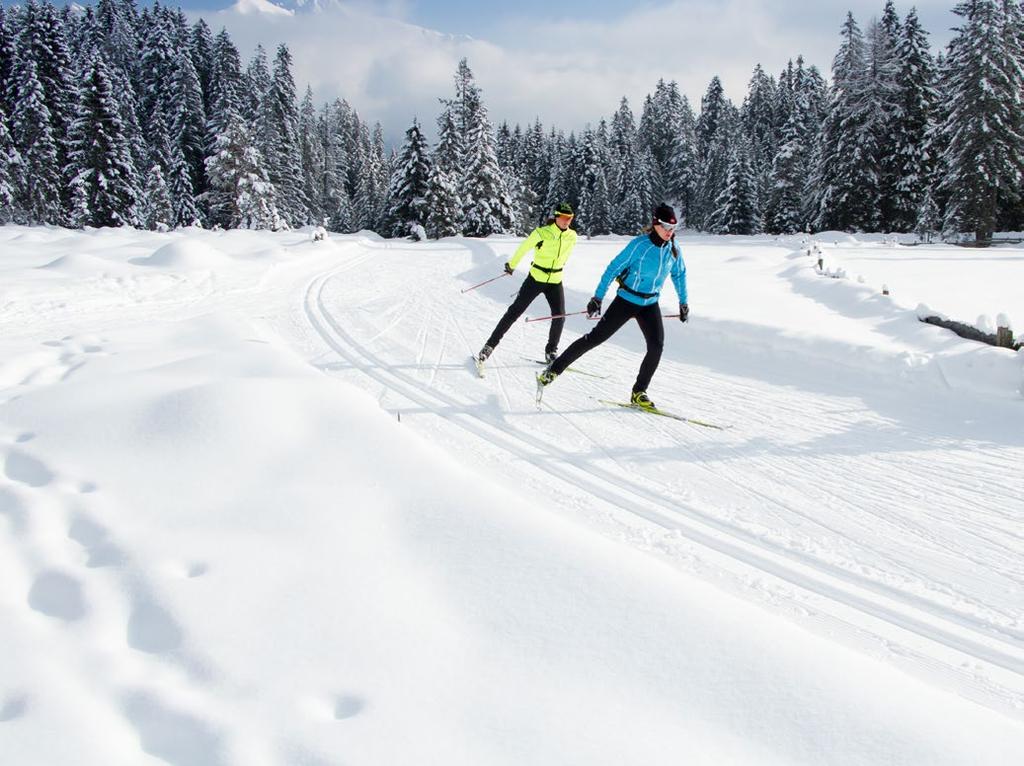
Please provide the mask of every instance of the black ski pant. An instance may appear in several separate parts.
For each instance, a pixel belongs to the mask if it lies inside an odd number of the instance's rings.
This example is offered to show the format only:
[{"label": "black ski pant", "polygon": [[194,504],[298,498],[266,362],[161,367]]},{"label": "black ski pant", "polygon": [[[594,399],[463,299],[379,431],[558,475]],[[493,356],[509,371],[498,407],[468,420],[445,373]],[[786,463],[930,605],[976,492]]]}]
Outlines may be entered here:
[{"label": "black ski pant", "polygon": [[[561,315],[565,313],[564,289],[561,283],[554,284],[542,283],[528,275],[521,287],[516,298],[499,321],[485,344],[494,349],[512,325],[538,296],[543,293],[548,303],[552,315]],[[545,353],[556,353],[565,320],[560,316],[550,322],[549,333]]]},{"label": "black ski pant", "polygon": [[664,345],[664,327],[659,304],[641,306],[617,296],[597,324],[590,332],[573,342],[553,363],[550,368],[553,373],[560,374],[581,356],[607,340],[631,319],[635,318],[645,338],[647,349],[633,388],[633,392],[646,391],[659,364]]}]

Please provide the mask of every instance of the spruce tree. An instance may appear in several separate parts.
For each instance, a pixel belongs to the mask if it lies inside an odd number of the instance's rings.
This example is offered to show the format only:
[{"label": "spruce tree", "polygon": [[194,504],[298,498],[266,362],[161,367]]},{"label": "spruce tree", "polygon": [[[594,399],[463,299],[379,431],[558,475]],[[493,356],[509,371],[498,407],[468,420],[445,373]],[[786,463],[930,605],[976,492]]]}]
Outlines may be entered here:
[{"label": "spruce tree", "polygon": [[696,121],[688,100],[683,96],[680,116],[674,124],[676,135],[666,175],[666,197],[678,206],[680,221],[692,219],[698,174],[696,136]]},{"label": "spruce tree", "polygon": [[755,68],[748,87],[748,94],[740,111],[740,116],[744,131],[750,142],[751,152],[750,158],[757,182],[759,196],[766,197],[770,186],[771,169],[778,146],[779,126],[775,122],[777,105],[779,100],[778,87],[773,78],[766,74],[759,63]]},{"label": "spruce tree", "polygon": [[0,6],[0,111],[5,115],[10,115],[13,110],[13,101],[16,90],[15,79],[16,39],[14,31],[11,26],[7,12],[4,8]]},{"label": "spruce tree", "polygon": [[150,230],[162,230],[176,226],[175,212],[171,199],[171,195],[161,167],[159,163],[154,163],[146,175],[144,187],[138,209],[139,224],[143,227]]},{"label": "spruce tree", "polygon": [[206,160],[210,188],[203,199],[212,223],[227,228],[278,229],[282,224],[275,205],[275,189],[268,179],[263,160],[244,121],[238,115],[230,118],[226,129],[217,136],[212,153]]},{"label": "spruce tree", "polygon": [[15,72],[16,90],[11,117],[11,133],[15,147],[22,160],[22,170],[16,195],[18,208],[24,213],[26,223],[62,223],[61,184],[61,173],[50,113],[46,103],[42,85],[39,80],[34,59],[30,56],[18,57]]},{"label": "spruce tree", "polygon": [[730,148],[733,134],[737,127],[738,116],[735,107],[726,99],[720,78],[714,76],[702,100],[702,108],[695,127],[699,173],[695,190],[694,219],[692,223],[699,228],[706,228],[718,206],[717,202],[726,184],[729,162],[731,155]]},{"label": "spruce tree", "polygon": [[864,39],[851,13],[842,27],[842,43],[833,63],[833,82],[830,94],[828,110],[817,147],[813,180],[815,190],[813,226],[817,229],[834,229],[852,231],[876,231],[879,221],[878,198],[879,175],[877,135],[871,128],[870,108],[873,102],[868,98],[866,54]]},{"label": "spruce tree", "polygon": [[[171,164],[167,176],[167,184],[172,207],[171,226],[201,226],[202,215],[197,202],[197,198],[202,192],[197,193],[192,181],[191,170],[184,156],[180,151],[172,156]],[[205,180],[205,168],[202,176]]]},{"label": "spruce tree", "polygon": [[303,193],[309,205],[309,220],[317,225],[323,225],[327,207],[322,192],[323,185],[321,177],[324,171],[325,157],[325,148],[318,126],[318,118],[311,88],[308,86],[299,109],[299,151],[301,164]]},{"label": "spruce tree", "polygon": [[933,127],[937,94],[935,89],[936,75],[925,32],[920,26],[915,10],[911,9],[905,20],[897,46],[899,69],[898,77],[901,118],[892,137],[892,173],[895,180],[892,201],[892,228],[896,231],[910,231],[917,223],[924,196],[930,185],[935,163],[928,151],[929,136]]},{"label": "spruce tree", "polygon": [[514,207],[498,165],[493,143],[492,130],[483,103],[478,103],[466,136],[466,170],[462,186],[462,195],[464,202],[464,232],[467,236],[484,237],[494,233],[509,233],[515,230]]},{"label": "spruce tree", "polygon": [[577,212],[577,228],[581,233],[589,236],[612,233],[612,213],[609,189],[605,169],[609,164],[609,153],[602,132],[589,129],[584,132],[581,143],[583,168],[581,176],[579,204]]},{"label": "spruce tree", "polygon": [[1021,50],[1011,22],[1015,17],[1000,0],[974,0],[959,4],[953,11],[965,19],[951,45],[947,70],[951,109],[942,128],[949,146],[942,159],[944,170],[942,185],[948,196],[945,213],[945,232],[974,232],[978,242],[989,241],[997,227],[1001,212],[1018,202],[1024,158],[1024,135],[1021,124]]},{"label": "spruce tree", "polygon": [[461,143],[456,126],[451,103],[446,101],[437,121],[438,131],[438,142],[433,154],[428,179],[427,202],[428,217],[426,229],[429,235],[436,238],[458,235],[462,230],[463,211],[459,187],[459,167]]},{"label": "spruce tree", "polygon": [[140,196],[138,177],[113,90],[112,78],[103,60],[97,56],[91,62],[80,88],[78,115],[70,130],[71,158],[75,172],[71,185],[73,203],[71,221],[75,226],[135,226],[139,221],[136,207]]},{"label": "spruce tree", "polygon": [[902,28],[891,0],[887,0],[882,21],[873,21],[869,27],[866,44],[866,75],[863,131],[870,134],[869,146],[874,146],[878,174],[876,191],[878,216],[875,228],[884,231],[896,230],[897,185],[899,180],[898,158],[891,146],[892,137],[899,131],[903,118],[898,47]]},{"label": "spruce tree", "polygon": [[427,142],[420,129],[416,119],[406,131],[404,144],[391,180],[389,195],[391,206],[386,219],[391,237],[401,237],[410,234],[412,227],[416,225],[426,226],[427,218],[427,197],[430,174],[430,167]]},{"label": "spruce tree", "polygon": [[17,220],[18,216],[15,205],[17,191],[21,184],[20,176],[21,172],[21,159],[8,129],[6,113],[0,113],[0,224],[5,224]]},{"label": "spruce tree", "polygon": [[274,64],[270,90],[266,106],[269,111],[269,123],[272,127],[273,135],[272,147],[266,158],[269,177],[277,192],[278,210],[290,226],[300,226],[309,222],[310,213],[302,178],[302,161],[299,143],[299,121],[294,80],[291,73],[291,54],[284,44],[278,46]]},{"label": "spruce tree", "polygon": [[[176,53],[170,91],[172,95],[172,109],[170,129],[171,139],[176,145],[188,174],[191,195],[202,194],[206,189],[205,162],[205,129],[206,119],[199,77],[187,50]],[[172,198],[177,200],[176,196],[183,187],[180,182],[175,182],[173,169],[168,168],[168,179],[171,185]],[[188,205],[183,206],[176,201],[176,206],[184,207],[186,216],[192,215]],[[189,218],[189,226],[193,219]]]},{"label": "spruce tree", "polygon": [[710,221],[709,230],[716,233],[749,235],[760,233],[762,227],[756,176],[750,158],[751,150],[749,142],[745,140],[731,154],[726,186],[718,200],[718,207]]}]

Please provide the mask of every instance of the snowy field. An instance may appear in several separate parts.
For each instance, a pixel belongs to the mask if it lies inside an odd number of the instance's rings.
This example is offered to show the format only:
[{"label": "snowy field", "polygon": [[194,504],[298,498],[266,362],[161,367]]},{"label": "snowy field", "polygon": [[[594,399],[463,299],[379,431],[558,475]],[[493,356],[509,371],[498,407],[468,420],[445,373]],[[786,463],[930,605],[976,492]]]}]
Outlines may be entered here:
[{"label": "snowy field", "polygon": [[[634,324],[575,364],[551,386],[538,412],[532,383],[548,328],[541,322],[514,325],[479,380],[470,363],[526,271],[463,295],[462,289],[498,274],[517,241],[456,239],[420,244],[349,235],[312,243],[309,233],[86,231],[7,226],[0,236],[0,762],[29,766],[169,763],[175,766],[326,764],[864,764],[1017,764],[1024,745],[1024,354],[972,343],[915,319],[918,303],[967,322],[1004,312],[1024,331],[1024,249],[907,248],[877,238],[819,237],[827,270],[844,269],[845,280],[819,275],[802,238],[683,237],[692,313],[688,325],[667,319],[665,355],[649,394],[663,408],[731,427],[715,431],[600,404],[627,396],[643,350]],[[581,242],[566,271],[568,311],[582,310],[621,237]],[[568,319],[562,348],[593,324],[579,316]],[[676,297],[667,285],[662,304],[674,313]]]}]

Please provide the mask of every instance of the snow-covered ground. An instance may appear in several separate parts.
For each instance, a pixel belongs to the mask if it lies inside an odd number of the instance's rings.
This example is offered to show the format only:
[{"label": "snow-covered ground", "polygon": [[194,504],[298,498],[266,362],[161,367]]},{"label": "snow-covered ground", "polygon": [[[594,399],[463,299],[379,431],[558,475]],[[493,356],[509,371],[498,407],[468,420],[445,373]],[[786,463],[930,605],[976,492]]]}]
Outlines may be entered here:
[{"label": "snow-covered ground", "polygon": [[[71,231],[8,226],[0,231],[0,761],[16,764],[386,764],[1012,764],[1024,747],[1024,354],[982,346],[915,320],[918,302],[965,321],[1002,311],[1024,324],[1024,249],[903,248],[876,238],[818,239],[829,269],[845,269],[846,280],[820,275],[803,239],[682,237],[689,273],[691,323],[667,322],[665,355],[649,393],[664,408],[731,427],[716,431],[602,405],[628,394],[644,345],[634,325],[576,363],[582,372],[559,377],[536,410],[533,381],[546,323],[517,323],[478,380],[470,362],[522,279],[519,274],[464,294],[460,290],[497,274],[516,243],[508,237],[415,244],[354,235],[313,243],[308,233]],[[582,241],[565,272],[569,310],[581,310],[621,238]],[[572,317],[562,347],[592,324]]]}]

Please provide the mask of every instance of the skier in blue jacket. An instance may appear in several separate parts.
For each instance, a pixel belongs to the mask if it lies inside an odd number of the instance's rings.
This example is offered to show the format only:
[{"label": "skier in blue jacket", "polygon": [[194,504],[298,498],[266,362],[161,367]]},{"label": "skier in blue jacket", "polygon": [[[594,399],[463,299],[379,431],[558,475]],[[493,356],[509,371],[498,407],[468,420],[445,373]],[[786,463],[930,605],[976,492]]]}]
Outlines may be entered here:
[{"label": "skier in blue jacket", "polygon": [[630,401],[633,405],[647,409],[656,407],[645,392],[660,361],[664,343],[664,330],[659,302],[659,294],[666,279],[671,276],[679,301],[679,320],[686,323],[689,314],[685,265],[674,239],[677,220],[672,206],[663,203],[655,209],[650,231],[635,238],[609,263],[587,308],[588,316],[600,315],[603,297],[613,279],[619,284],[616,297],[593,330],[574,342],[536,377],[539,388],[549,385],[577,359],[612,336],[631,319],[635,318],[645,338],[647,349],[632,390]]}]

